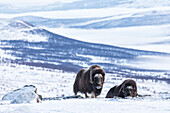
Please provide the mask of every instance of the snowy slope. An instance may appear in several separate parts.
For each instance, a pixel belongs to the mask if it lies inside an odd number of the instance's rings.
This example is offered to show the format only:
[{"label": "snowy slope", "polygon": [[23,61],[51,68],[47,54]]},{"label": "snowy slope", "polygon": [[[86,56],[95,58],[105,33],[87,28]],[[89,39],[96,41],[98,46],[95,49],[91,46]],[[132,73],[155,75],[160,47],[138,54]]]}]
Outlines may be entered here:
[{"label": "snowy slope", "polygon": [[[153,9],[141,11],[140,10],[136,11],[132,11],[132,9],[126,9],[130,11],[129,12],[127,11],[122,14],[115,11],[117,13],[115,14],[113,13],[107,16],[101,15],[99,16],[105,16],[103,17],[99,17],[95,18],[96,14],[94,17],[88,17],[87,13],[86,15],[85,13],[84,18],[74,18],[74,16],[67,19],[68,18],[63,18],[56,16],[55,19],[46,18],[33,16],[24,16],[14,18],[19,20],[26,21],[30,23],[34,24],[37,26],[43,26],[55,28],[58,27],[74,28],[89,29],[105,29],[110,28],[125,27],[140,26],[157,25],[161,25],[170,24],[169,17],[170,19],[169,12],[170,14],[170,10],[169,9],[165,10],[159,10],[155,8],[155,10],[153,7]],[[55,11],[53,15],[59,15]],[[110,11],[113,12],[117,9],[114,9],[114,8]],[[90,9],[89,12],[88,14],[90,14]],[[61,18],[62,19],[57,19],[57,18]],[[107,11],[105,8],[105,12]],[[44,16],[46,15],[42,15],[40,16]],[[63,11],[66,12],[68,11]],[[72,13],[74,12],[73,10]]]},{"label": "snowy slope", "polygon": [[[6,26],[2,27],[1,34],[1,48],[6,54],[2,58],[4,62],[10,62],[28,65],[35,66],[46,67],[54,69],[61,69],[65,71],[77,72],[80,68],[89,66],[96,63],[100,65],[105,67],[106,72],[110,72],[127,70],[146,71],[154,71],[169,70],[169,68],[162,68],[160,69],[156,67],[150,68],[149,69],[144,66],[137,65],[142,61],[149,64],[148,58],[152,56],[155,57],[159,57],[160,55],[160,60],[165,57],[168,60],[169,53],[146,51],[118,47],[116,46],[111,46],[100,44],[89,43],[76,40],[65,37],[48,31],[44,29],[34,27],[29,24],[12,20],[13,21],[7,20],[11,23],[6,23]],[[23,27],[25,24],[28,28]],[[13,25],[19,26],[19,28]],[[141,56],[147,56],[149,57],[143,57]]]},{"label": "snowy slope", "polygon": [[100,29],[94,30],[96,29],[91,30],[85,29],[80,29],[60,28],[45,28],[52,32],[66,36],[71,38],[76,39],[83,41],[97,43],[112,45],[120,46],[122,47],[138,49],[143,50],[157,51],[161,52],[165,52],[169,53],[170,48],[169,39],[170,41],[169,32],[170,25],[168,24],[169,25],[151,26],[143,26],[118,28],[108,29]]},{"label": "snowy slope", "polygon": [[[170,9],[168,6],[168,1],[163,1],[159,3],[161,1],[153,1],[155,0],[148,1],[150,6],[144,6],[149,4],[142,1],[135,0],[133,1],[128,1],[132,4],[136,3],[142,7],[126,7],[123,5],[119,5],[122,7],[106,7],[94,9],[90,8],[71,10],[56,10],[40,12],[33,12],[14,14],[0,14],[0,17],[5,18],[12,18],[17,19],[28,22],[36,26],[42,27],[51,31],[55,33],[60,34],[65,36],[83,41],[98,43],[113,45],[137,49],[146,50],[165,52],[169,52],[170,48],[169,40],[170,42],[169,31],[170,19],[169,15]],[[126,5],[129,3],[125,3]]]}]

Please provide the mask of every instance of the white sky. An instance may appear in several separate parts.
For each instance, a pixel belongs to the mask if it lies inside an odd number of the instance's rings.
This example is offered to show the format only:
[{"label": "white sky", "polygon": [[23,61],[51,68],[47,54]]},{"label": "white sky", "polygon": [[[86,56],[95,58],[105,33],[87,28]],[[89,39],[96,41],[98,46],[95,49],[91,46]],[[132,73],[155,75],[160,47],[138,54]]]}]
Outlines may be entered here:
[{"label": "white sky", "polygon": [[75,1],[80,1],[78,0],[0,0],[0,4],[10,4],[14,6],[26,6],[39,5],[43,5],[52,3],[56,2],[69,3]]}]

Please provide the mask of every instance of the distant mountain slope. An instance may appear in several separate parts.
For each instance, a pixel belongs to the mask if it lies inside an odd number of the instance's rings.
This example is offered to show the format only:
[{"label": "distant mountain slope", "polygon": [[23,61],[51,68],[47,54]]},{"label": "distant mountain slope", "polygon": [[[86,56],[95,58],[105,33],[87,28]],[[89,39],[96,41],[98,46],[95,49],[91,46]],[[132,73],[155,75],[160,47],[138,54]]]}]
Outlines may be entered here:
[{"label": "distant mountain slope", "polygon": [[36,26],[42,26],[54,28],[53,27],[55,28],[60,27],[69,27],[76,24],[84,23],[90,21],[92,21],[100,19],[108,18],[109,17],[94,18],[85,18],[69,19],[53,19],[40,17],[34,16],[19,16],[21,17],[16,17],[12,19],[24,21],[32,24]]},{"label": "distant mountain slope", "polygon": [[124,27],[141,26],[157,25],[161,25],[170,24],[170,17],[169,13],[164,13],[153,11],[151,12],[146,12],[132,15],[128,17],[125,17],[117,19],[111,18],[112,19],[103,20],[83,25],[76,25],[71,26],[71,28],[75,28],[92,29],[102,29],[111,28]]},{"label": "distant mountain slope", "polygon": [[43,26],[53,28],[65,27],[66,28],[72,28],[91,29],[104,29],[122,27],[127,27],[140,26],[159,25],[166,25],[170,24],[170,15],[169,10],[165,10],[161,11],[149,10],[151,11],[146,11],[138,13],[126,14],[126,13],[122,15],[112,15],[104,17],[96,17],[95,19],[95,15],[93,18],[79,18],[61,19],[53,19],[40,17],[32,16],[25,16],[15,17],[14,19],[25,21],[32,24],[36,26]]},{"label": "distant mountain slope", "polygon": [[[136,64],[139,56],[147,55],[152,56],[166,56],[170,55],[170,54],[157,52],[137,50],[119,47],[100,44],[90,43],[80,41],[72,39],[56,34],[50,32],[44,29],[34,27],[24,28],[18,28],[17,25],[24,26],[24,25],[31,26],[24,22],[18,21],[9,21],[7,26],[11,26],[7,29],[1,29],[1,32],[0,49],[5,52],[1,55],[1,62],[7,63],[8,62],[20,64],[25,65],[34,66],[52,69],[58,69],[69,72],[76,72],[83,67],[87,67],[93,64],[99,64],[104,68],[106,72],[113,73],[122,73],[121,76],[137,76],[136,74],[132,74],[130,71],[138,72],[142,71],[147,72],[145,71],[154,72],[166,72],[163,70],[146,69],[133,66],[133,64]],[[42,37],[46,39],[41,40]],[[7,35],[9,37],[3,37]],[[158,79],[164,79],[163,77]]]},{"label": "distant mountain slope", "polygon": [[104,0],[80,0],[76,1],[68,3],[57,2],[45,5],[31,5],[26,7],[18,6],[13,6],[13,4],[0,4],[0,13],[21,13],[26,12],[43,11],[47,11],[62,10],[66,10],[83,9],[97,9],[102,8],[119,7],[123,7],[144,8],[161,7],[165,6],[165,7],[170,5],[170,1],[168,0],[147,0],[149,1],[141,0],[106,0],[108,1]]}]

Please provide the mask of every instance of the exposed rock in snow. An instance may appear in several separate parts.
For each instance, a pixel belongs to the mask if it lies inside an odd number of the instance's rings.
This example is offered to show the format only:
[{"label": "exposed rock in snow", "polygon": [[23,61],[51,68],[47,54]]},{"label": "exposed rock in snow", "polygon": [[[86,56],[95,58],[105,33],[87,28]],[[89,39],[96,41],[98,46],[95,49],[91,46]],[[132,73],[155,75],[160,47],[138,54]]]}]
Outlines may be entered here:
[{"label": "exposed rock in snow", "polygon": [[42,95],[38,95],[37,92],[37,88],[35,86],[31,85],[26,85],[23,87],[8,93],[7,94],[3,96],[2,100],[10,101],[11,104],[15,104],[24,103],[36,102],[38,103],[40,102],[42,97],[40,96]]},{"label": "exposed rock in snow", "polygon": [[66,96],[58,97],[50,97],[42,98],[42,101],[52,100],[56,100],[69,99],[81,99],[85,98],[80,95],[74,95],[72,96],[68,96],[64,97]]}]

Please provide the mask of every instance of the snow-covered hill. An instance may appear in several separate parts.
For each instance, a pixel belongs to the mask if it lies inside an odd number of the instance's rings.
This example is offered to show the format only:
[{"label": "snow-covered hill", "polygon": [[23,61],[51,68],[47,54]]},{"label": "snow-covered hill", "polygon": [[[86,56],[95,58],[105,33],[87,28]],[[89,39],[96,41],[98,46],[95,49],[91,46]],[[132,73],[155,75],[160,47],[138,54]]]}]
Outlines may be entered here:
[{"label": "snow-covered hill", "polygon": [[[58,17],[55,19],[46,18],[33,16],[27,16],[15,17],[14,19],[25,21],[26,21],[37,26],[55,28],[62,27],[71,28],[90,29],[105,29],[112,28],[127,27],[140,26],[159,25],[163,25],[170,24],[170,19],[169,21],[170,15],[170,9],[164,10],[159,10],[155,8],[156,9],[152,9],[141,12],[143,11],[139,11],[127,12],[124,14],[120,14],[122,13],[115,15],[114,13],[107,16],[101,17],[96,17],[96,19],[94,15],[94,17],[87,18],[89,17],[79,18],[77,18],[71,17],[67,19],[63,18],[63,20],[60,16],[61,19],[57,19]],[[42,14],[41,16],[43,16]]]},{"label": "snow-covered hill", "polygon": [[[142,1],[134,0],[135,1],[121,2],[126,5],[130,4],[132,5],[131,7],[122,5],[116,5],[115,7],[107,6],[100,8],[93,8],[61,10],[43,11],[32,12],[12,14],[0,14],[0,18],[12,18],[30,23],[35,26],[42,27],[54,33],[59,34],[82,41],[98,43],[113,45],[130,48],[145,50],[157,51],[162,52],[169,52],[170,48],[170,44],[169,43],[170,39],[169,34],[170,19],[169,15],[170,9],[168,6],[169,1],[165,0],[161,1],[150,0],[146,2]],[[117,2],[115,1],[109,1],[108,4],[112,2]],[[68,4],[76,4],[75,2]],[[141,8],[136,6],[141,5]],[[75,1],[78,2],[83,2],[81,1]],[[87,1],[90,2],[92,1]]]},{"label": "snow-covered hill", "polygon": [[[6,26],[4,25],[1,31],[1,47],[2,51],[5,51],[7,57],[2,57],[4,63],[8,61],[27,65],[44,67],[56,69],[61,69],[65,71],[77,72],[80,68],[89,66],[96,63],[102,66],[106,69],[106,72],[114,72],[127,70],[146,71],[153,71],[170,70],[167,68],[162,68],[160,69],[155,67],[151,68],[142,67],[138,64],[142,61],[148,64],[150,64],[148,60],[152,57],[154,59],[162,56],[168,59],[169,53],[156,52],[148,51],[138,50],[127,48],[123,48],[115,46],[111,46],[100,44],[89,43],[76,40],[65,37],[48,31],[44,29],[37,28],[29,24],[19,21],[12,20],[8,20],[8,22],[3,21]],[[27,26],[26,28],[22,26]]]}]

